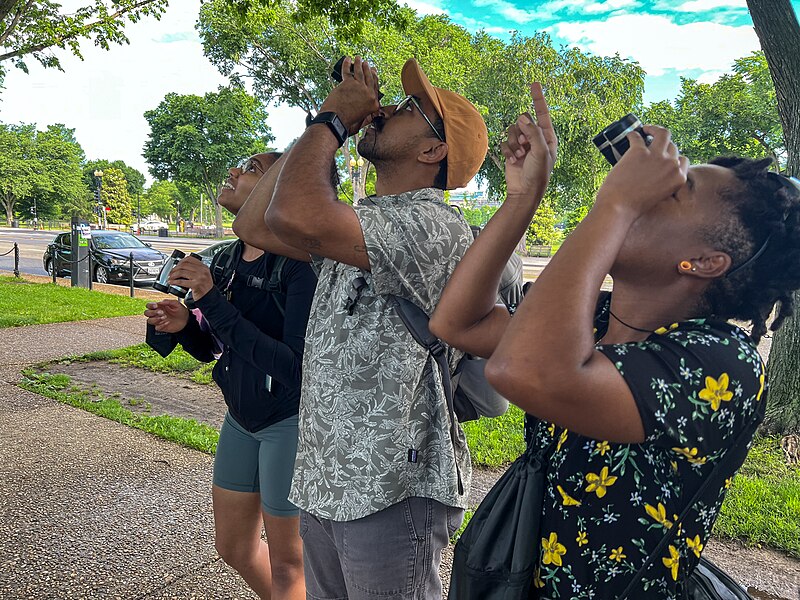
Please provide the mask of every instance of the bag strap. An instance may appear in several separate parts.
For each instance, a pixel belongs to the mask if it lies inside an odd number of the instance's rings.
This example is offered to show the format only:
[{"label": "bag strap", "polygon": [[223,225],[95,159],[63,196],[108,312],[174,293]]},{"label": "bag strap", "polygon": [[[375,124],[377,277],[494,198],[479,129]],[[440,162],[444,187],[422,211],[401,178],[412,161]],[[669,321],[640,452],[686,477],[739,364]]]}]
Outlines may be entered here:
[{"label": "bag strap", "polygon": [[[451,374],[444,344],[434,335],[430,332],[428,315],[418,306],[407,299],[393,295],[389,295],[390,303],[394,304],[398,314],[408,330],[416,341],[430,352],[439,368],[444,390],[448,412],[450,417],[450,436],[454,451],[456,446],[456,418],[454,406],[454,395]],[[464,491],[460,470],[457,461],[456,462],[459,495],[463,495]]]},{"label": "bag strap", "polygon": [[[274,296],[280,295],[284,293],[282,289],[282,274],[283,268],[288,259],[282,255],[276,255],[272,254],[274,261],[271,270],[269,279],[259,277],[252,275],[248,276],[247,285],[265,291]],[[285,306],[275,298],[275,303],[281,315],[285,317]],[[266,260],[265,262],[265,270],[266,268]]]},{"label": "bag strap", "polygon": [[616,600],[626,600],[656,558],[660,556],[666,546],[674,540],[683,522],[690,511],[712,484],[719,483],[719,479],[724,467],[732,466],[735,452],[744,441],[749,430],[744,429],[737,437],[734,443],[719,463],[715,465],[711,472],[685,506],[677,520],[652,551],[623,592]]}]

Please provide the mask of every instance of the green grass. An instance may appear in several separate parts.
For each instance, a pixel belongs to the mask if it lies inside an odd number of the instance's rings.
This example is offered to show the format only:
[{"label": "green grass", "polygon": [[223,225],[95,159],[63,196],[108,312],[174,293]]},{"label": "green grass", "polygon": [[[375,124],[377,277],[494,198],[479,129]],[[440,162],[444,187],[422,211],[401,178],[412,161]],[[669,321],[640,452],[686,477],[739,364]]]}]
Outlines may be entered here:
[{"label": "green grass", "polygon": [[487,467],[494,468],[507,465],[514,461],[525,450],[524,435],[524,412],[512,404],[504,415],[494,418],[483,418],[463,424],[472,459],[473,465],[480,467]]},{"label": "green grass", "polygon": [[69,376],[61,374],[38,373],[32,369],[25,369],[20,387],[77,408],[83,409],[100,416],[147,432],[167,440],[208,453],[215,453],[219,435],[216,429],[208,425],[193,420],[166,415],[154,416],[136,414],[121,405],[119,401],[96,392],[79,388],[73,385]]},{"label": "green grass", "polygon": [[739,539],[753,545],[764,544],[786,551],[791,555],[800,558],[800,467],[787,465],[776,438],[762,437],[756,440],[744,464],[733,481],[719,517],[715,525],[714,533],[719,536]]},{"label": "green grass", "polygon": [[164,358],[145,344],[141,344],[125,348],[88,354],[74,359],[82,361],[101,360],[116,364],[141,368],[154,372],[170,374],[186,377],[200,384],[212,384],[211,371],[215,363],[203,363],[195,359],[181,348],[177,347],[171,354]]},{"label": "green grass", "polygon": [[81,288],[71,288],[50,284],[33,283],[9,276],[0,276],[0,328],[37,324],[93,319],[140,314],[144,312],[146,301],[125,296],[106,294]]}]

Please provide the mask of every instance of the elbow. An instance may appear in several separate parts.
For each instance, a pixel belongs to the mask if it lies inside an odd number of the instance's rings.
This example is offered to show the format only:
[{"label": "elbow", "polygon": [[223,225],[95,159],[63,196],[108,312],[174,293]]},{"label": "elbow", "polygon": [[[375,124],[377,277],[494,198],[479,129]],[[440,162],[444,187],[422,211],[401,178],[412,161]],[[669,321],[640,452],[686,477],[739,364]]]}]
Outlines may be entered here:
[{"label": "elbow", "polygon": [[554,392],[552,377],[547,376],[541,369],[532,368],[530,364],[518,357],[499,355],[495,353],[485,363],[485,376],[490,385],[501,395],[524,411],[538,416],[538,408],[541,402],[552,396]]},{"label": "elbow", "polygon": [[450,345],[457,347],[454,341],[454,329],[442,312],[437,308],[431,317],[429,323],[429,329],[436,337]]}]

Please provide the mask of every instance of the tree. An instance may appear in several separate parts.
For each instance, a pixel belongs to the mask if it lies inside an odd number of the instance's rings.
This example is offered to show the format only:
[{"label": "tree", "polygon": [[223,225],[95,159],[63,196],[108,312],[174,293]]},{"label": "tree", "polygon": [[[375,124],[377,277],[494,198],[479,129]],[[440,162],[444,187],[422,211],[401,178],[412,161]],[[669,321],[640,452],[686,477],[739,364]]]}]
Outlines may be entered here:
[{"label": "tree", "polygon": [[[800,71],[800,25],[790,0],[746,0],[769,68],[776,92],[777,104],[783,130],[787,156],[786,173],[795,176],[800,175],[800,121],[797,117],[800,113],[800,80],[797,76]],[[767,372],[770,382],[769,402],[764,427],[769,431],[787,434],[800,432],[800,318],[797,314],[787,319],[782,328],[775,334],[768,363]],[[800,307],[800,292],[795,292],[794,300]]]},{"label": "tree", "polygon": [[558,222],[558,218],[555,211],[551,205],[549,200],[545,199],[539,205],[526,233],[526,246],[537,245],[551,246],[561,240],[561,233],[555,228]]},{"label": "tree", "polygon": [[15,208],[20,199],[29,198],[32,194],[35,186],[41,182],[43,177],[35,162],[35,139],[36,131],[34,125],[24,125],[18,126],[0,125],[0,194],[6,214],[6,224],[10,227],[14,214]]},{"label": "tree", "polygon": [[132,216],[133,210],[131,198],[128,189],[128,185],[123,172],[113,167],[103,171],[102,201],[109,209],[106,216],[109,223],[119,224],[128,226],[132,224]]},{"label": "tree", "polygon": [[26,57],[32,57],[44,66],[61,69],[60,62],[53,49],[68,49],[74,55],[82,59],[80,48],[80,40],[92,40],[95,45],[107,50],[111,44],[129,43],[123,29],[128,22],[133,23],[148,15],[159,18],[166,8],[168,0],[96,0],[76,9],[65,9],[59,4],[51,0],[0,0],[0,81],[5,71],[5,65],[10,64],[27,72]]},{"label": "tree", "polygon": [[674,140],[684,154],[694,162],[705,162],[719,155],[738,155],[756,158],[771,156],[779,163],[785,162],[785,151],[781,126],[776,104],[775,90],[770,78],[768,66],[763,52],[759,51],[735,61],[732,74],[726,74],[712,84],[703,84],[691,79],[682,79],[681,89],[674,105],[667,101],[655,103],[643,113],[645,121],[664,125],[671,130]]},{"label": "tree", "polygon": [[0,197],[6,210],[6,222],[10,225],[15,213],[30,216],[35,203],[37,216],[82,215],[87,211],[87,190],[81,180],[81,160],[84,155],[81,147],[75,140],[74,131],[56,123],[40,133],[33,125],[0,125]]},{"label": "tree", "polygon": [[[246,157],[267,150],[267,143],[273,139],[266,123],[267,114],[257,100],[238,87],[221,88],[216,92],[207,93],[203,96],[168,94],[157,108],[143,114],[152,128],[143,153],[154,177],[188,183],[197,186],[215,205],[218,193],[230,167]],[[216,215],[217,236],[222,236],[222,211],[217,204]]]},{"label": "tree", "polygon": [[144,192],[144,187],[146,180],[144,175],[134,167],[130,167],[122,160],[109,161],[105,159],[97,159],[85,163],[83,169],[83,179],[88,188],[93,189],[95,185],[94,171],[99,170],[105,171],[110,168],[118,169],[123,173],[126,181],[129,195],[133,198]]},{"label": "tree", "polygon": [[[331,88],[330,65],[342,54],[359,54],[368,58],[378,69],[387,103],[402,96],[400,70],[407,57],[415,56],[434,84],[452,90],[472,99],[485,118],[489,132],[490,153],[479,175],[489,182],[491,197],[501,198],[505,192],[500,143],[508,126],[519,113],[530,108],[529,83],[535,79],[544,82],[557,122],[564,124],[558,132],[562,151],[551,182],[553,208],[561,212],[579,203],[590,204],[608,166],[587,140],[612,121],[641,105],[645,74],[638,65],[617,57],[594,57],[575,49],[555,49],[546,33],[527,37],[516,33],[508,43],[482,32],[473,35],[444,15],[417,16],[412,9],[399,9],[407,23],[402,29],[379,22],[364,22],[358,38],[344,37],[324,15],[298,24],[292,4],[270,10],[253,11],[238,21],[225,14],[226,0],[210,0],[201,10],[198,26],[207,56],[225,74],[249,79],[257,96],[266,102],[276,100],[309,110],[317,110]],[[363,192],[367,170],[360,168],[356,191]],[[347,143],[344,147],[345,165],[352,179],[348,161],[354,149]]]}]

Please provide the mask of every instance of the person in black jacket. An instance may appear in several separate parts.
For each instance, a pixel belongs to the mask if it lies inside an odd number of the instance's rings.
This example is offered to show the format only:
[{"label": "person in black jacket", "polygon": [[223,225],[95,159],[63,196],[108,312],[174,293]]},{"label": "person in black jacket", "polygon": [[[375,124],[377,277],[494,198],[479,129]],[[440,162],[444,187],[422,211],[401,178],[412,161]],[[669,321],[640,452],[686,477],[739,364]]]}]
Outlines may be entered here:
[{"label": "person in black jacket", "polygon": [[[189,310],[177,300],[169,299],[147,305],[148,325],[160,333],[168,333],[194,357],[205,362],[218,358],[212,375],[222,390],[229,409],[222,426],[215,459],[212,491],[217,551],[224,560],[238,571],[260,598],[305,598],[301,539],[299,535],[297,508],[287,500],[294,464],[304,336],[316,280],[306,258],[275,240],[268,253],[237,240],[237,247],[221,251],[212,265],[213,272],[195,257],[186,257],[171,271],[169,283],[191,289],[197,310]],[[253,155],[242,167],[232,168],[217,200],[235,215],[257,182],[281,155],[277,153]],[[264,283],[275,281],[271,270],[281,268],[279,290],[264,289]],[[261,541],[262,521],[270,544]],[[232,258],[229,268],[221,268],[227,255]]]}]

